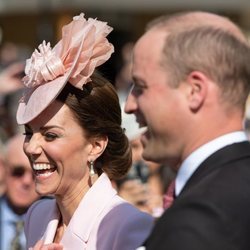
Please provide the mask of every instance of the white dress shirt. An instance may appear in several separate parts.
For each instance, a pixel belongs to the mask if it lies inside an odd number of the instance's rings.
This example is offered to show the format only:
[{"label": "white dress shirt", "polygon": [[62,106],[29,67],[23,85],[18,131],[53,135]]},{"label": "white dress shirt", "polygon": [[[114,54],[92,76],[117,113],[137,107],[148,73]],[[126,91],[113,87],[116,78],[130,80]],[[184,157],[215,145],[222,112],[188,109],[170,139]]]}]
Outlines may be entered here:
[{"label": "white dress shirt", "polygon": [[203,145],[191,153],[182,163],[177,174],[177,176],[175,182],[175,195],[178,196],[182,190],[189,179],[202,162],[215,152],[224,147],[231,144],[246,141],[248,140],[247,136],[244,131],[236,131],[238,132],[234,132],[226,134],[215,139]]}]

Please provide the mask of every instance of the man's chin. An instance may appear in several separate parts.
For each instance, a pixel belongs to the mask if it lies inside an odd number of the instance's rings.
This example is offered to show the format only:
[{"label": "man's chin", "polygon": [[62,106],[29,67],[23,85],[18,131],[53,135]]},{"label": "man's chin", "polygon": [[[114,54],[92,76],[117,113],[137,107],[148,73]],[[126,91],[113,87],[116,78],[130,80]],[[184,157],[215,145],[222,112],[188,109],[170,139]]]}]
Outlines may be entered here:
[{"label": "man's chin", "polygon": [[145,132],[141,134],[140,138],[143,148],[146,148],[147,146],[150,142],[150,136],[148,131],[145,131]]},{"label": "man's chin", "polygon": [[147,160],[148,161],[154,161],[156,162],[155,156],[155,152],[154,148],[153,148],[148,144],[143,147],[143,151],[142,155],[143,159]]}]

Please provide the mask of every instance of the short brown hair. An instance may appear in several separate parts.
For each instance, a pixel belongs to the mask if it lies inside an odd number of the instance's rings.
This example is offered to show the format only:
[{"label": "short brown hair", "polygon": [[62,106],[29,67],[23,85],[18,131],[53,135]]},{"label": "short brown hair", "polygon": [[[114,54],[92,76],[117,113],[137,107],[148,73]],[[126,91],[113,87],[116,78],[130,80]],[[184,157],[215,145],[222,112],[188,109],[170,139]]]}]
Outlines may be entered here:
[{"label": "short brown hair", "polygon": [[243,107],[244,105],[250,89],[250,62],[250,48],[244,43],[228,32],[214,27],[204,26],[177,33],[169,34],[167,37],[163,52],[164,54],[163,64],[169,68],[173,79],[173,86],[185,79],[188,74],[195,70],[203,72],[221,88],[222,98],[228,102]]},{"label": "short brown hair", "polygon": [[160,17],[154,20],[148,25],[147,30],[156,29],[165,30],[167,35],[162,55],[162,66],[166,67],[172,78],[171,86],[177,86],[190,73],[196,70],[204,73],[220,87],[222,100],[244,109],[247,97],[249,93],[250,87],[249,80],[250,82],[250,47],[244,35],[238,26],[225,17],[216,15],[211,13],[201,12],[184,12],[173,15]]}]

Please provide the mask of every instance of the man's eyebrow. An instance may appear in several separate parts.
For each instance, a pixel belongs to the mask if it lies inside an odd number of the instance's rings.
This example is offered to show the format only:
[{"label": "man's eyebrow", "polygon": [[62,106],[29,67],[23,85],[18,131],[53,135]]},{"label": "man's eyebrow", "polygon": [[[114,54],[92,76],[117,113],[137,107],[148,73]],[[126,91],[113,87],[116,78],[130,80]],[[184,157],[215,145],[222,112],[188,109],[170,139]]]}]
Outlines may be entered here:
[{"label": "man's eyebrow", "polygon": [[136,76],[132,76],[133,83],[134,83],[145,86],[146,85],[145,81],[140,78],[141,77]]}]

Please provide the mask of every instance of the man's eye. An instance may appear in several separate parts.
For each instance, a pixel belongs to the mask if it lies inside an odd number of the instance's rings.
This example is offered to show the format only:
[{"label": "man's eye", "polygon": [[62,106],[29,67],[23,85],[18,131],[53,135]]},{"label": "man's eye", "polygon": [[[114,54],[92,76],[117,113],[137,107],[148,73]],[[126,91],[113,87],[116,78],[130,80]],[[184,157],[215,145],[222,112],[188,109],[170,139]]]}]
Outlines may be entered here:
[{"label": "man's eye", "polygon": [[56,134],[52,133],[47,133],[44,135],[47,141],[51,141],[55,140],[58,136]]},{"label": "man's eye", "polygon": [[144,87],[143,87],[139,85],[135,85],[134,83],[132,91],[134,95],[138,95],[142,94]]}]

